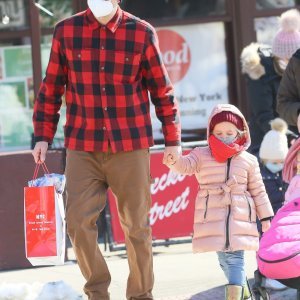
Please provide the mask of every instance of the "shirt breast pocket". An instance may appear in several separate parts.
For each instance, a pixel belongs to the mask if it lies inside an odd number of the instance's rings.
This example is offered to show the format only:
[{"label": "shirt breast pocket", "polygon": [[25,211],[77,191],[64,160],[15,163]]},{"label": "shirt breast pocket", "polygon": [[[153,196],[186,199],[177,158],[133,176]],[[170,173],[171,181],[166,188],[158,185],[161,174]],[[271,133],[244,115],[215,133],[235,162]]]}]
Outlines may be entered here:
[{"label": "shirt breast pocket", "polygon": [[112,74],[110,74],[114,82],[127,83],[133,83],[138,80],[141,58],[141,54],[139,53],[116,52],[115,52],[114,55],[113,70]]}]

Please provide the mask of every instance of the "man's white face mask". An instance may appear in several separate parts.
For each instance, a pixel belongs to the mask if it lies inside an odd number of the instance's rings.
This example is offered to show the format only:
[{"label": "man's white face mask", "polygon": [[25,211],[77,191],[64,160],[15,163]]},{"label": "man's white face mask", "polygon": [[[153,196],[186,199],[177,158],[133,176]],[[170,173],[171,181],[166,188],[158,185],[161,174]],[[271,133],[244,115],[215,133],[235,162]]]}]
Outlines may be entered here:
[{"label": "man's white face mask", "polygon": [[113,5],[111,1],[109,0],[88,0],[87,3],[93,14],[96,18],[98,18],[106,16],[110,14],[113,10]]}]

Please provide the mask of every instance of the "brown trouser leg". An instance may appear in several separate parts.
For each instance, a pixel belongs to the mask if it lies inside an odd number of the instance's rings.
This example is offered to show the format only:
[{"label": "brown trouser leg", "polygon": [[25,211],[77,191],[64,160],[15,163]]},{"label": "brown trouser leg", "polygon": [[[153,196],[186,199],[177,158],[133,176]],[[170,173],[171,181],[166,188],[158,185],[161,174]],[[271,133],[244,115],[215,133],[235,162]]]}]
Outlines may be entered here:
[{"label": "brown trouser leg", "polygon": [[66,171],[67,204],[66,209],[66,216],[67,228],[80,269],[87,282],[84,287],[84,291],[88,295],[89,299],[96,300],[109,299],[108,288],[111,280],[108,268],[98,246],[98,229],[96,223],[100,213],[105,206],[105,196],[106,190],[104,173],[101,169],[101,162],[98,162],[96,156],[91,152],[73,151],[67,150]]},{"label": "brown trouser leg", "polygon": [[123,152],[115,154],[107,153],[94,153],[68,150],[66,171],[67,183],[67,205],[66,216],[68,232],[82,273],[87,281],[84,288],[85,292],[91,300],[109,299],[108,288],[110,281],[110,275],[104,259],[99,249],[97,241],[98,233],[96,222],[101,210],[105,207],[106,188],[108,184],[117,197],[120,221],[125,234],[126,245],[130,272],[127,287],[127,299],[152,299],[153,277],[151,235],[151,230],[148,220],[148,215],[151,203],[150,190],[149,150],[140,150],[129,152]]}]

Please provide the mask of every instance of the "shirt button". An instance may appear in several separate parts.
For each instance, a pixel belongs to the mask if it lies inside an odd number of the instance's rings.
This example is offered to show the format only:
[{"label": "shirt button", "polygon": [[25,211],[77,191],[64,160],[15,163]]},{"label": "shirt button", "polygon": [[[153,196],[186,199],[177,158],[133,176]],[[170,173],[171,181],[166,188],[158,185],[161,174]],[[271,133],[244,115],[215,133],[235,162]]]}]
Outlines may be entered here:
[{"label": "shirt button", "polygon": [[106,89],[105,88],[104,86],[102,89],[102,90],[104,93]]},{"label": "shirt button", "polygon": [[127,58],[126,56],[125,61],[127,61],[128,63],[129,59],[128,56]]},{"label": "shirt button", "polygon": [[282,191],[282,187],[279,187],[279,191]]},{"label": "shirt button", "polygon": [[104,50],[104,46],[101,46],[101,49]]},{"label": "shirt button", "polygon": [[101,71],[105,71],[103,70],[105,69],[103,65],[101,68]]},{"label": "shirt button", "polygon": [[105,131],[106,129],[106,127],[101,128]]},{"label": "shirt button", "polygon": [[107,107],[104,107],[104,110],[107,111]]}]

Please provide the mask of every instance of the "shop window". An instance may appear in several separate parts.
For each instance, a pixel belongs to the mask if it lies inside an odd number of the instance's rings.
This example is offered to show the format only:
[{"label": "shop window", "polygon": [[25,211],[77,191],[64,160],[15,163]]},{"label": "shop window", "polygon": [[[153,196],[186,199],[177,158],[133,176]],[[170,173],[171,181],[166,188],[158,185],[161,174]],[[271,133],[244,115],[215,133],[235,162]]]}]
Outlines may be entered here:
[{"label": "shop window", "polygon": [[70,17],[73,13],[72,4],[72,0],[40,0],[38,3],[43,7],[53,14],[53,16],[51,16],[44,11],[42,9],[40,13],[40,18],[41,26],[44,27],[52,27],[59,21],[65,18]]},{"label": "shop window", "polygon": [[194,17],[214,15],[220,15],[225,13],[225,0],[158,0],[123,0],[122,5],[124,9],[141,18],[146,19],[166,18],[179,19],[189,17]]},{"label": "shop window", "polygon": [[[29,149],[31,148],[32,135],[33,131],[32,118],[34,97],[32,73],[32,63],[30,39],[23,39],[26,43],[17,46],[12,43],[0,46],[0,135],[0,152],[4,152],[11,151]],[[50,44],[47,42],[41,45],[43,75],[48,63],[50,51]],[[62,147],[62,125],[59,126],[54,145],[56,147]],[[62,111],[62,119],[60,124],[64,123],[64,114]]]},{"label": "shop window", "polygon": [[[220,22],[213,23],[160,27],[156,28],[163,60],[175,90],[175,95],[178,100],[180,109],[182,129],[182,137],[183,141],[205,139],[200,133],[205,131],[208,119],[212,109],[217,103],[228,103],[228,85],[227,60],[225,46],[225,34],[224,23]],[[161,125],[155,116],[154,106],[151,104],[151,112],[154,136],[156,141],[161,141],[163,137],[161,130]]]},{"label": "shop window", "polygon": [[257,40],[258,43],[262,43],[268,45],[272,45],[272,42],[275,35],[279,29],[279,19],[277,16],[274,16],[270,17],[256,18],[254,21],[256,34]]},{"label": "shop window", "polygon": [[256,0],[256,8],[261,10],[262,9],[282,8],[288,8],[293,7],[298,4],[300,4],[300,0]]},{"label": "shop window", "polygon": [[1,16],[0,29],[1,31],[6,30],[22,29],[23,28],[28,27],[28,1],[26,0],[0,0],[0,18]]}]

